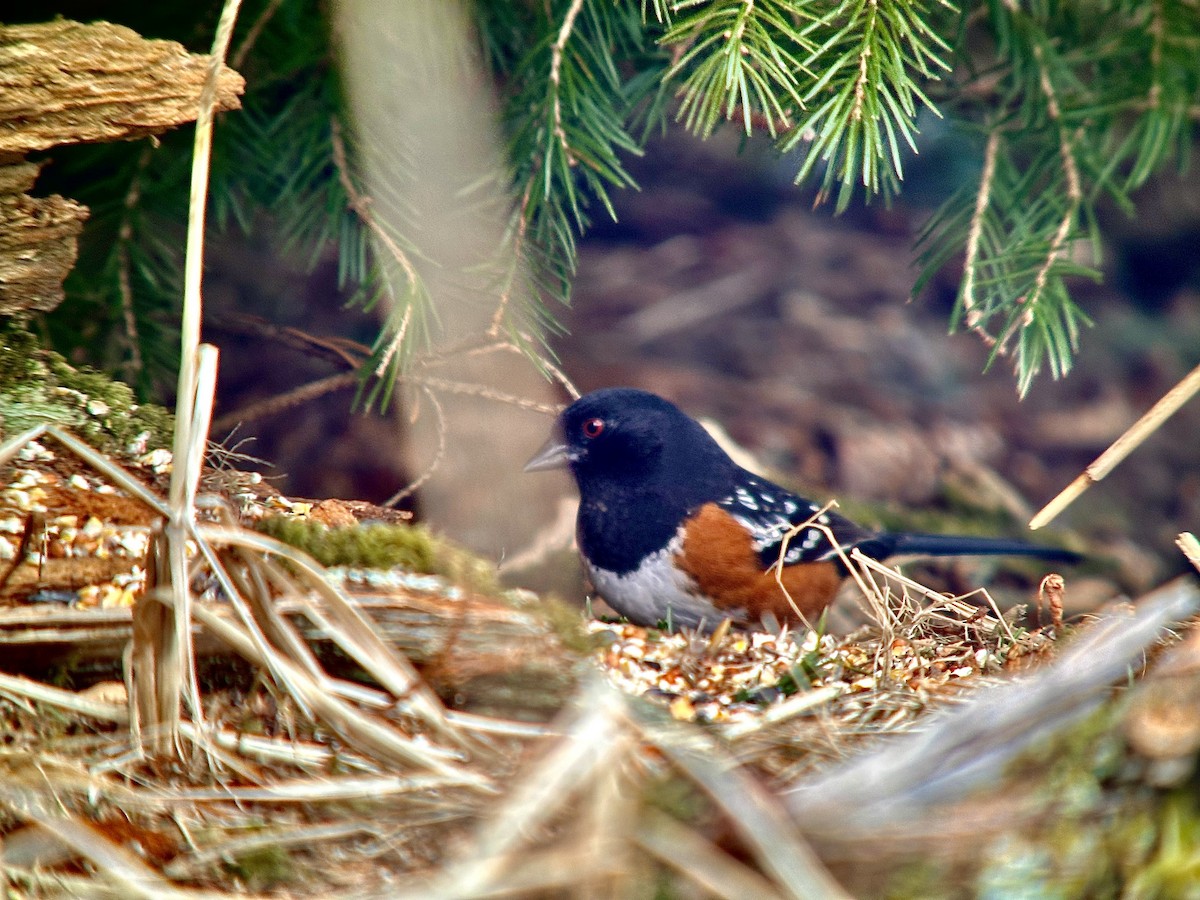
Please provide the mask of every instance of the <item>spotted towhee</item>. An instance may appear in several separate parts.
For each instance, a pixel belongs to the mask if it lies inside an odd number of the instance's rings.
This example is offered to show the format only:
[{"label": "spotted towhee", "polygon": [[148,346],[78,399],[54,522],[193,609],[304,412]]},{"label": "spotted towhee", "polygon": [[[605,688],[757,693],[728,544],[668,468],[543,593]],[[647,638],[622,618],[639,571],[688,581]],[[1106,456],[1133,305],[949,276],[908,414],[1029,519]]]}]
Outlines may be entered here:
[{"label": "spotted towhee", "polygon": [[877,561],[899,554],[940,555],[1026,555],[1061,561],[1076,561],[1078,553],[1016,541],[975,537],[872,531],[739,467],[701,426],[667,400],[645,391],[618,388],[590,392],[562,411],[555,434],[525,467],[528,472],[568,466],[577,483],[581,499],[577,522],[577,539],[585,567],[596,590],[615,611],[636,624],[710,629],[728,617],[743,625],[797,623],[798,611],[812,621],[829,605],[848,572],[829,535],[847,553],[855,547]]}]

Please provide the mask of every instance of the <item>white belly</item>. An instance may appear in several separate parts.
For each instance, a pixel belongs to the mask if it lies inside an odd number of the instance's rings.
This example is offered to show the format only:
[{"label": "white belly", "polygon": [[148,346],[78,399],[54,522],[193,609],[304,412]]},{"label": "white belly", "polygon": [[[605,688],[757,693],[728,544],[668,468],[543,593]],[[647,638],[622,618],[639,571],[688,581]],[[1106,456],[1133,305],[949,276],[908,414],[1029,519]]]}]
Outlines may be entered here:
[{"label": "white belly", "polygon": [[705,598],[696,595],[694,583],[672,563],[681,548],[682,540],[676,537],[665,549],[647,557],[638,569],[622,575],[589,564],[585,567],[595,589],[615,611],[635,624],[653,627],[666,622],[672,630],[683,627],[712,630],[725,618],[731,617],[736,620],[744,617],[745,610],[718,610]]}]

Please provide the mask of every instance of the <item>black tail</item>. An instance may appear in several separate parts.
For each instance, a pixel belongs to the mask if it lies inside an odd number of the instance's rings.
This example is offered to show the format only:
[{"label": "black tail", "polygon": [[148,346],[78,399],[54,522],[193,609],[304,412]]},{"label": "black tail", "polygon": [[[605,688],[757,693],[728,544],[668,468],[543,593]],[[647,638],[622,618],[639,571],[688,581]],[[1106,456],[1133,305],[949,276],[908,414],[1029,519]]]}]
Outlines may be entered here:
[{"label": "black tail", "polygon": [[887,550],[884,556],[904,554],[939,556],[996,555],[1030,556],[1058,562],[1073,563],[1082,559],[1082,555],[1065,549],[1031,544],[1017,540],[967,536],[911,533],[886,533],[880,536],[880,542]]}]

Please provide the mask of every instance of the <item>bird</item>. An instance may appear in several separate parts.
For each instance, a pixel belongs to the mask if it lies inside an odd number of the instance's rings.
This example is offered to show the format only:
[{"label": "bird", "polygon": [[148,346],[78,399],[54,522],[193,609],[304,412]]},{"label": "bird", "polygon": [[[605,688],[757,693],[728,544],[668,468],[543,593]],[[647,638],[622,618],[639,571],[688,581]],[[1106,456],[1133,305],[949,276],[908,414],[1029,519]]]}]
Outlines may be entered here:
[{"label": "bird", "polygon": [[814,623],[832,601],[849,572],[844,559],[854,548],[880,562],[897,555],[1015,555],[1072,563],[1081,557],[1072,551],[1007,539],[873,530],[753,473],[735,463],[700,423],[669,401],[653,393],[633,388],[606,388],[583,395],[561,411],[550,438],[525,466],[527,473],[568,467],[579,491],[576,540],[590,584],[615,612],[636,625],[712,632],[726,620],[749,629]]}]

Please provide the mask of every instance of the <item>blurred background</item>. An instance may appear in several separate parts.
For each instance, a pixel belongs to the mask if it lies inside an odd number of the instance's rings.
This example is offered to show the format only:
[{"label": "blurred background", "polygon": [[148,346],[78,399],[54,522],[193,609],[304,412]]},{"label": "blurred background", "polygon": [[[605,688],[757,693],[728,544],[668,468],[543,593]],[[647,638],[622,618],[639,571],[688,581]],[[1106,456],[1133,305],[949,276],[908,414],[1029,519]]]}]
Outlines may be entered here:
[{"label": "blurred background", "polygon": [[[1072,298],[1096,324],[1083,333],[1074,371],[1059,381],[1042,374],[1022,401],[1005,358],[985,372],[988,350],[971,332],[946,334],[962,270],[952,262],[913,300],[915,238],[933,211],[980,172],[980,144],[931,115],[921,115],[920,156],[907,156],[902,194],[888,203],[856,197],[839,216],[794,182],[798,159],[726,128],[703,142],[677,126],[647,140],[644,153],[619,156],[635,187],[608,192],[615,218],[584,188],[593,205],[570,282],[571,304],[548,307],[561,327],[546,339],[563,372],[581,391],[612,385],[644,386],[718,423],[782,482],[820,500],[837,497],[850,514],[892,527],[951,531],[963,521],[1011,534],[1200,360],[1200,177],[1165,169],[1138,191],[1136,216],[1103,199],[1097,204],[1103,281],[1072,280]],[[370,159],[369,139],[329,125],[331,113],[344,113],[340,78],[376,79],[391,100],[414,92],[387,87],[394,60],[366,59],[367,75],[339,74],[339,52],[362,67],[356,47],[331,41],[330,10],[314,4],[250,2],[243,11],[230,62],[249,79],[244,111],[223,116],[214,159],[214,230],[207,255],[205,338],[222,348],[216,438],[255,458],[275,487],[292,497],[389,500],[441,458],[438,477],[400,502],[437,527],[497,559],[520,556],[557,515],[570,486],[520,474],[521,453],[536,450],[567,391],[523,362],[520,375],[470,375],[528,403],[478,402],[440,437],[427,430],[448,412],[402,386],[391,411],[353,412],[354,385],[299,400],[292,392],[346,370],[328,344],[371,348],[389,311],[353,274],[333,237],[347,229],[354,197],[330,149],[343,139],[352,153]],[[63,150],[43,173],[37,190],[79,197],[94,208],[66,305],[38,326],[71,360],[110,368],[138,385],[144,397],[170,403],[171,308],[138,284],[172,285],[168,261],[184,219],[171,209],[188,153],[174,134],[152,150],[141,144]],[[1172,540],[1200,520],[1200,404],[1191,402],[1102,484],[1092,489],[1054,525],[1098,561],[1076,581],[1076,602],[1085,607],[1119,592],[1137,593],[1186,567]],[[85,20],[104,18],[205,51],[217,11],[63,2],[52,11]],[[143,366],[131,370],[118,306],[104,280],[136,187],[137,233],[154,233],[158,245],[133,250]],[[492,97],[510,98],[521,75],[490,46],[498,80],[465,70],[479,102],[452,115],[461,141],[510,123]],[[423,129],[397,127],[372,139],[406,150]],[[501,213],[480,232],[515,239]],[[324,193],[303,185],[302,173],[321,177]],[[319,134],[302,129],[306,121],[324,122]],[[404,38],[381,26],[384,40]]]}]

